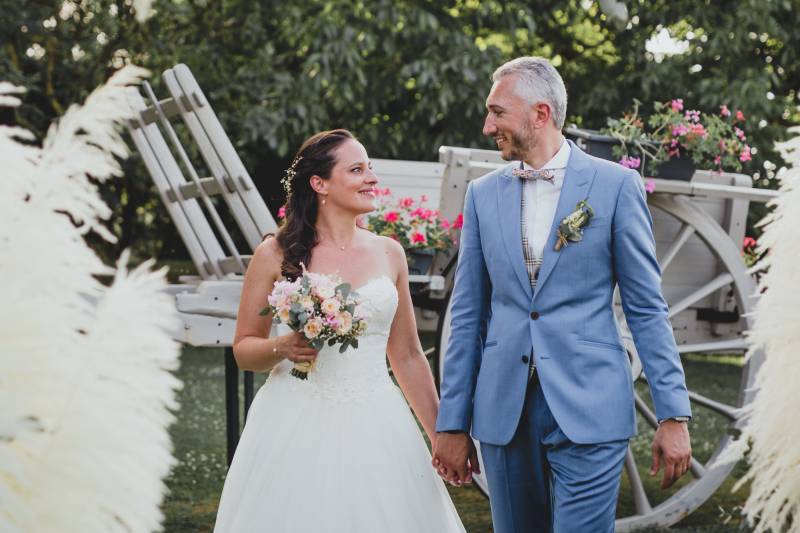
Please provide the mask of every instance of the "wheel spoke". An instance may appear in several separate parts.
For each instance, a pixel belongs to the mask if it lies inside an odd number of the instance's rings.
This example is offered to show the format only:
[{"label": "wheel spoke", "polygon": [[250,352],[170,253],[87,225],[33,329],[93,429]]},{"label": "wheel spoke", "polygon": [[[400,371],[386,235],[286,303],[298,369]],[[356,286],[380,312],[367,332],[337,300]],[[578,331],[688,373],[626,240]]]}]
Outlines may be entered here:
[{"label": "wheel spoke", "polygon": [[740,410],[737,408],[717,401],[702,395],[693,391],[688,391],[690,400],[717,413],[726,417],[732,421],[737,421],[740,415]]},{"label": "wheel spoke", "polygon": [[722,287],[731,283],[734,279],[730,273],[725,272],[719,275],[705,285],[699,288],[681,300],[669,306],[669,316],[670,318],[684,310],[694,303],[698,301]]},{"label": "wheel spoke", "polygon": [[748,348],[749,344],[745,338],[736,338],[732,339],[691,344],[686,344],[678,345],[678,352],[682,354],[685,353],[708,353],[712,352],[721,353],[728,353],[738,351],[744,351]]},{"label": "wheel spoke", "polygon": [[695,228],[688,224],[684,223],[680,231],[668,249],[659,261],[662,273],[665,271],[682,247],[695,232]]},{"label": "wheel spoke", "polygon": [[705,467],[696,459],[693,456],[691,459],[690,471],[695,478],[698,479],[702,478],[705,475],[706,471]]},{"label": "wheel spoke", "polygon": [[636,409],[640,412],[645,419],[648,424],[655,429],[659,428],[658,427],[658,421],[656,416],[653,412],[639,395],[635,393],[634,397]]},{"label": "wheel spoke", "polygon": [[637,514],[642,515],[646,515],[652,512],[652,506],[645,491],[631,448],[629,446],[625,461],[625,467],[630,483]]}]

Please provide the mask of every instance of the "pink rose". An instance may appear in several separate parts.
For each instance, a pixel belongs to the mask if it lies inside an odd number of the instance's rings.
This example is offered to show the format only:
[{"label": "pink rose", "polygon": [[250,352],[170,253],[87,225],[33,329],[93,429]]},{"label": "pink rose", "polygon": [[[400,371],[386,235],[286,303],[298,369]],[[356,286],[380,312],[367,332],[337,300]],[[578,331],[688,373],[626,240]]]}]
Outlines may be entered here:
[{"label": "pink rose", "polygon": [[384,220],[387,222],[391,223],[396,222],[399,218],[399,216],[397,212],[393,211],[388,211],[384,216]]}]

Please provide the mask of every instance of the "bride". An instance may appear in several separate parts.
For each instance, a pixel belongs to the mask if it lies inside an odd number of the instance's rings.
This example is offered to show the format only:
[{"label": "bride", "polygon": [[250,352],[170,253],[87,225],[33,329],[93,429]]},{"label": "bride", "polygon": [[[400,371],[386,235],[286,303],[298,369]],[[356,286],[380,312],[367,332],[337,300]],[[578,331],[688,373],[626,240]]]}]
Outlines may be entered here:
[{"label": "bride", "polygon": [[[438,400],[430,369],[418,339],[408,284],[407,260],[400,244],[357,227],[356,217],[375,209],[376,180],[365,149],[346,129],[317,133],[302,145],[283,182],[288,195],[286,221],[275,238],[266,239],[256,250],[245,275],[233,351],[240,369],[271,373],[254,399],[222,492],[214,532],[399,532],[461,532],[465,531],[441,479],[432,468],[430,455],[403,395],[433,443]],[[313,350],[300,333],[290,332],[268,339],[272,318],[259,315],[276,280],[297,278],[303,263],[312,272],[336,275],[352,285],[367,310],[368,329],[359,340],[359,348],[340,354],[337,346]],[[304,381],[289,374],[294,363],[315,361],[315,367]],[[386,354],[400,387],[399,391],[387,373]]]}]

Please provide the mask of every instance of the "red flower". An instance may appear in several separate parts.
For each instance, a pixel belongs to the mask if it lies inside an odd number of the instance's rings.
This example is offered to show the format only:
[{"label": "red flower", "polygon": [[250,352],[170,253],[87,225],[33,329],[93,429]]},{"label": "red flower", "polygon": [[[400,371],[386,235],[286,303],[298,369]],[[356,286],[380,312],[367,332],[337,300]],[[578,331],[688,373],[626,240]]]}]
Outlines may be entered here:
[{"label": "red flower", "polygon": [[736,121],[744,121],[745,119],[745,117],[741,110],[737,110],[736,115]]},{"label": "red flower", "polygon": [[747,249],[755,247],[757,245],[757,241],[753,238],[748,236],[746,236],[743,241],[743,248]]},{"label": "red flower", "polygon": [[387,222],[391,223],[396,222],[399,218],[399,217],[398,213],[394,211],[389,211],[391,212],[387,212],[384,216],[384,220]]},{"label": "red flower", "polygon": [[463,214],[460,212],[454,221],[453,220],[452,227],[456,229],[461,229],[463,226]]},{"label": "red flower", "polygon": [[420,232],[417,231],[412,234],[411,241],[413,243],[426,243],[427,241],[426,235]]},{"label": "red flower", "polygon": [[411,207],[414,203],[414,199],[410,197],[408,197],[400,199],[399,205],[402,207],[407,208]]}]

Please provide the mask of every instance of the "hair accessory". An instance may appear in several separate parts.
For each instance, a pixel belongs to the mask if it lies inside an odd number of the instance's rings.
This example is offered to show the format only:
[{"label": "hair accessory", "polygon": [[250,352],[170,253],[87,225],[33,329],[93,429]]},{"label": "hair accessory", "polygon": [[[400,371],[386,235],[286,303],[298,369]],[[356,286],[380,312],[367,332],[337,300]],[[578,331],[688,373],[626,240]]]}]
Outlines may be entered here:
[{"label": "hair accessory", "polygon": [[291,182],[294,177],[296,173],[296,167],[299,162],[303,157],[298,155],[293,161],[289,168],[285,172],[285,174],[281,181],[284,191],[288,197],[291,193]]}]

